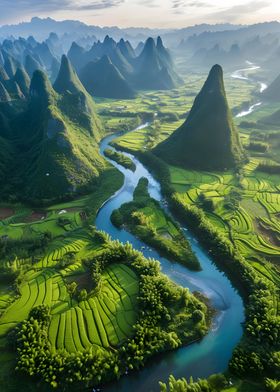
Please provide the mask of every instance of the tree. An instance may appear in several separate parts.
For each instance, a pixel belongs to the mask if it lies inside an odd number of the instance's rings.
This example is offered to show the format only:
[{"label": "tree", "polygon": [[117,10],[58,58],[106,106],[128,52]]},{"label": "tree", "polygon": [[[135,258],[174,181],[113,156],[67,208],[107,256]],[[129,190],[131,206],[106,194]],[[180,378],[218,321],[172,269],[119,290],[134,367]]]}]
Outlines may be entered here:
[{"label": "tree", "polygon": [[208,379],[209,385],[215,390],[219,391],[225,388],[228,384],[226,377],[222,374],[212,374]]},{"label": "tree", "polygon": [[195,310],[193,313],[192,317],[195,322],[197,323],[201,322],[204,318],[204,315],[202,311],[200,310]]},{"label": "tree", "polygon": [[67,285],[67,289],[70,295],[70,296],[74,296],[77,290],[77,283],[74,281],[72,282]]},{"label": "tree", "polygon": [[79,300],[82,301],[86,300],[88,295],[87,291],[86,289],[82,289],[79,293]]}]

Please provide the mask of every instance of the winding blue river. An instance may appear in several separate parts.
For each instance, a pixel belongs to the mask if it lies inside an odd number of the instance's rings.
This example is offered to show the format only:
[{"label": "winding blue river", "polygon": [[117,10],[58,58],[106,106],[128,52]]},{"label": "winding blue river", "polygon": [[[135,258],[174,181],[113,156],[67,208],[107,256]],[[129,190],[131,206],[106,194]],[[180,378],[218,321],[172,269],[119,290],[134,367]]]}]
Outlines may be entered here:
[{"label": "winding blue river", "polygon": [[[218,311],[210,331],[202,341],[162,355],[154,358],[146,364],[145,368],[137,372],[132,372],[117,382],[102,389],[109,392],[123,392],[147,392],[159,390],[158,380],[167,381],[170,373],[177,377],[206,377],[213,373],[222,372],[226,369],[234,348],[238,343],[242,335],[242,323],[244,319],[244,307],[240,297],[224,274],[217,269],[209,256],[200,246],[196,239],[183,227],[184,232],[199,260],[203,270],[199,272],[193,272],[181,265],[167,260],[124,229],[118,229],[113,226],[110,220],[111,213],[123,204],[132,200],[134,190],[140,178],[144,177],[148,179],[150,195],[162,203],[163,199],[160,185],[143,165],[133,155],[125,153],[134,161],[137,169],[133,172],[124,168],[113,161],[109,160],[117,169],[123,173],[125,178],[123,187],[103,205],[97,216],[96,227],[109,233],[113,239],[117,239],[124,243],[129,242],[137,249],[143,252],[146,257],[153,257],[160,261],[163,272],[175,282],[194,291],[199,291],[203,293],[210,299],[212,304]],[[111,141],[119,135],[107,136],[101,143],[100,150],[102,156]]]}]

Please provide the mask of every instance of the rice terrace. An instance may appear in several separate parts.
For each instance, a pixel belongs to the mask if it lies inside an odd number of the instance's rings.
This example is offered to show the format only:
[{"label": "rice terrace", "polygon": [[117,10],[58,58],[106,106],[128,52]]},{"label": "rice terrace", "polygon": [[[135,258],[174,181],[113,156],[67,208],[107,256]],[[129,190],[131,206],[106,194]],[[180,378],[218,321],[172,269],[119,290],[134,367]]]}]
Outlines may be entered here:
[{"label": "rice terrace", "polygon": [[160,2],[76,1],[36,3],[32,0],[11,4],[0,1],[0,392],[24,391],[189,392],[275,392],[280,390],[280,7],[276,2],[227,1],[199,2],[164,0]]}]

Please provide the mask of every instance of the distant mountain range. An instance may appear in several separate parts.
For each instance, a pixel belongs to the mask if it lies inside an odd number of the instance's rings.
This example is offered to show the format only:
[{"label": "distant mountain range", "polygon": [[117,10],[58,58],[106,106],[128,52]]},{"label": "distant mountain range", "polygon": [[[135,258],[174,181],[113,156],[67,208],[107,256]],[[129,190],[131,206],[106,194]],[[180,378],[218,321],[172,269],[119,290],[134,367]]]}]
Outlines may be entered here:
[{"label": "distant mountain range", "polygon": [[[0,43],[6,40],[12,41],[24,38],[33,46],[37,41],[47,46],[56,59],[60,58],[62,54],[68,53],[74,42],[88,53],[98,41],[103,42],[107,35],[117,42],[121,42],[118,48],[122,51],[124,43],[128,42],[134,49],[136,57],[140,55],[143,49],[145,41],[150,37],[154,39],[160,36],[168,48],[172,51],[172,55],[184,58],[180,62],[182,71],[187,74],[188,69],[196,68],[206,70],[217,62],[227,69],[241,65],[247,60],[258,63],[271,72],[271,80],[278,72],[276,64],[280,59],[280,23],[276,21],[251,25],[217,24],[213,25],[204,24],[178,29],[127,28],[90,26],[75,20],[56,21],[50,18],[43,19],[36,17],[29,22],[25,22],[13,25],[7,25],[0,27]],[[35,60],[39,61],[38,56],[42,58],[46,49],[37,45]],[[53,81],[58,70],[58,64],[56,61],[53,65]],[[112,62],[123,75],[123,71],[111,57]],[[99,58],[109,53],[100,53]],[[95,46],[94,51],[98,51]]]},{"label": "distant mountain range", "polygon": [[72,20],[58,21],[51,18],[42,18],[34,17],[30,21],[12,25],[5,25],[0,27],[0,36],[5,38],[10,36],[27,38],[28,36],[33,35],[38,40],[43,40],[47,39],[50,33],[53,32],[60,36],[63,36],[65,39],[70,36],[72,41],[77,41],[78,37],[94,36],[98,39],[103,40],[107,34],[118,40],[122,38],[134,41],[145,40],[149,37],[155,37],[159,35],[164,36],[166,40],[170,38],[170,40],[175,41],[180,37],[179,39],[185,38],[194,34],[199,34],[206,31],[215,31],[234,30],[240,28],[240,25],[224,24],[214,24],[216,25],[205,24],[197,25],[180,29],[153,29],[138,27],[124,28],[91,26],[79,21]]},{"label": "distant mountain range", "polygon": [[118,43],[108,36],[106,36],[103,42],[97,41],[88,52],[74,42],[69,51],[68,56],[72,63],[75,67],[84,85],[90,93],[96,96],[111,98],[128,98],[135,97],[135,90],[162,90],[171,89],[177,86],[181,79],[176,73],[173,61],[169,51],[163,45],[162,39],[158,37],[156,43],[152,37],[147,39],[139,56],[137,56],[130,42],[121,39]]},{"label": "distant mountain range", "polygon": [[[137,90],[163,90],[175,88],[181,80],[177,74],[171,54],[163,44],[162,39],[158,37],[156,43],[152,37],[136,49],[141,53],[138,55],[129,41],[122,39],[118,42],[107,35],[102,42],[98,40],[90,48],[83,47],[76,42],[72,43],[68,56],[84,86],[91,95],[98,97],[121,99],[129,99],[135,97]],[[0,64],[1,100],[8,100],[27,97],[29,84],[28,79],[32,78],[34,71],[38,70],[45,71],[53,83],[56,78],[60,67],[61,50],[58,37],[55,33],[51,33],[47,39],[41,43],[37,42],[33,37],[13,39],[5,39],[0,46]]]},{"label": "distant mountain range", "polygon": [[[173,49],[173,54],[181,58],[180,70],[187,74],[189,70],[197,69],[204,72],[216,62],[222,65],[227,72],[243,66],[245,61],[249,61],[262,67],[266,73],[266,77],[272,81],[279,73],[280,49],[280,22],[267,22],[243,27],[234,30],[216,31],[217,32],[206,31],[200,34],[195,34],[186,38],[182,39],[178,47]],[[168,39],[166,44],[170,47]]]}]

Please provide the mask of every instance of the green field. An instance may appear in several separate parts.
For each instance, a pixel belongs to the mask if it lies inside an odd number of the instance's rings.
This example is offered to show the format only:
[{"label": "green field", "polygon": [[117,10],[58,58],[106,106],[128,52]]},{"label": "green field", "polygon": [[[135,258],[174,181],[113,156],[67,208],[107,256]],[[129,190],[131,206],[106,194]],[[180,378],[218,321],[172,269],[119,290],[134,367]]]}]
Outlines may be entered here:
[{"label": "green field", "polygon": [[50,233],[53,238],[66,235],[71,232],[76,230],[82,226],[89,220],[94,220],[97,212],[101,205],[115,192],[122,186],[123,179],[123,175],[112,167],[100,176],[100,182],[91,193],[71,201],[56,204],[51,206],[35,207],[30,207],[18,204],[6,203],[0,204],[0,218],[2,215],[2,220],[0,220],[0,236],[6,240],[28,240],[41,238],[46,233]]},{"label": "green field", "polygon": [[[107,267],[102,275],[102,282],[100,290],[96,293],[94,292],[88,268],[82,263],[83,258],[88,259],[97,255],[105,249],[100,240],[81,230],[63,240],[55,241],[50,245],[49,252],[36,266],[30,266],[26,272],[20,264],[20,282],[17,289],[18,293],[14,293],[4,283],[1,290],[0,341],[5,342],[8,333],[29,317],[30,311],[40,305],[49,306],[51,318],[48,333],[48,338],[53,351],[60,350],[65,350],[70,353],[80,352],[92,348],[106,348],[117,347],[133,334],[133,326],[136,322],[138,317],[138,299],[139,287],[138,278],[134,271],[124,264],[113,264]],[[77,282],[79,291],[86,288],[89,294],[86,299],[80,300],[69,292],[68,286],[69,282]],[[68,252],[75,255],[70,264],[65,266],[61,263]],[[1,357],[9,355],[8,345],[1,353]]]},{"label": "green field", "polygon": [[137,318],[137,306],[138,282],[137,277],[134,272],[124,265],[113,265],[105,271],[102,278],[103,280],[101,292],[85,301],[80,302],[73,306],[65,294],[66,288],[60,276],[56,276],[52,281],[52,285],[51,322],[49,328],[49,339],[54,350],[61,349],[65,349],[70,352],[82,351],[94,345],[102,347],[116,346],[132,335],[132,327],[135,323]]},{"label": "green field", "polygon": [[[244,171],[244,176],[241,180],[241,188],[233,173],[204,173],[191,171],[170,167],[171,181],[182,202],[201,207],[201,195],[212,202],[210,210],[206,210],[207,216],[213,225],[227,233],[234,242],[243,256],[251,262],[253,266],[262,265],[262,269],[267,270],[266,276],[276,284],[280,282],[276,271],[279,267],[280,237],[278,212],[279,214],[280,202],[276,176],[261,175],[253,170],[248,172]],[[270,260],[274,265],[262,263],[262,257]]]},{"label": "green field", "polygon": [[[15,331],[20,331],[22,337],[17,342],[18,348],[23,338],[27,343],[20,349],[25,350],[26,344],[35,345],[37,349],[29,349],[17,357],[22,370],[33,376],[35,371],[30,371],[30,365],[34,360],[31,355],[39,355],[43,341],[49,351],[48,359],[59,357],[59,361],[66,361],[64,366],[70,366],[67,374],[73,372],[71,362],[84,354],[87,359],[89,354],[99,356],[106,361],[107,355],[112,356],[111,361],[119,361],[118,356],[123,354],[120,348],[130,350],[129,340],[139,338],[144,332],[142,325],[155,326],[158,342],[154,348],[145,349],[139,342],[130,346],[144,351],[142,355],[148,358],[154,353],[172,348],[175,339],[177,346],[199,338],[207,331],[207,307],[187,291],[171,283],[162,275],[157,262],[145,259],[129,245],[125,246],[110,241],[106,233],[96,232],[94,228],[77,229],[50,241],[39,260],[31,260],[29,256],[11,263],[7,262],[1,267],[11,281],[0,282],[0,363],[7,362],[0,372],[0,383],[9,391],[17,387],[20,380],[17,376],[9,381],[5,379],[7,374],[12,372],[15,367],[15,355],[14,346],[10,344],[12,335],[15,340]],[[38,337],[33,338],[34,327],[38,326],[39,321],[30,316],[32,312],[43,305],[49,312],[47,326],[42,324],[38,331]],[[138,360],[134,353],[126,363],[132,368]],[[192,320],[192,314],[196,309],[202,317],[198,320]],[[49,379],[39,366],[37,372],[50,384]],[[116,368],[115,374],[122,374],[125,369]],[[169,228],[175,235],[176,227],[170,223]],[[164,320],[166,312],[170,312],[168,324]],[[29,379],[25,385],[32,390],[33,385]],[[163,307],[163,298],[169,297],[168,302]],[[28,356],[28,368],[23,364]],[[149,318],[154,312],[158,312],[156,317]],[[58,370],[57,378],[63,377]],[[52,365],[47,364],[48,372]],[[30,332],[25,332],[27,328],[31,328]],[[160,291],[156,288],[159,283]],[[45,360],[41,358],[40,363]]]}]

